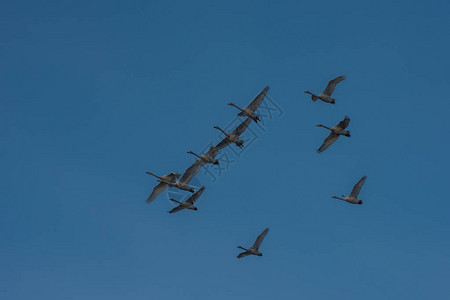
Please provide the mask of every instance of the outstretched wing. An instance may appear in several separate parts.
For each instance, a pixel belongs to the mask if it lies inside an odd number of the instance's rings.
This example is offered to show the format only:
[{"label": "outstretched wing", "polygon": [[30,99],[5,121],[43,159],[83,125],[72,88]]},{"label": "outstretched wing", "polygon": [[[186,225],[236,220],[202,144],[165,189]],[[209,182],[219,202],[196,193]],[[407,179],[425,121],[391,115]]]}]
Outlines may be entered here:
[{"label": "outstretched wing", "polygon": [[246,256],[250,255],[250,253],[246,251],[241,253],[236,257],[239,258],[246,257]]},{"label": "outstretched wing", "polygon": [[180,211],[184,209],[184,207],[183,207],[180,205],[176,207],[169,211],[169,213],[174,213]]},{"label": "outstretched wing", "polygon": [[218,150],[216,147],[210,146],[209,151],[208,149],[207,155],[211,157],[211,158],[215,158],[216,154],[217,156]]},{"label": "outstretched wing", "polygon": [[357,198],[364,183],[367,177],[365,176],[363,176],[353,188],[353,189],[349,196],[355,198]]},{"label": "outstretched wing", "polygon": [[187,202],[192,205],[193,205],[196,200],[197,202],[197,200],[201,195],[205,189],[205,186],[203,186],[196,192],[187,200],[185,201]]},{"label": "outstretched wing", "polygon": [[345,116],[344,120],[340,121],[340,122],[337,126],[343,129],[346,129],[348,127],[350,120],[351,119],[347,116]]},{"label": "outstretched wing", "polygon": [[257,238],[252,247],[253,248],[257,250],[260,246],[265,237],[269,230],[269,228],[266,228]]},{"label": "outstretched wing", "polygon": [[227,137],[225,138],[214,147],[219,150],[222,149],[231,144],[231,142]]},{"label": "outstretched wing", "polygon": [[185,172],[182,177],[179,181],[186,184],[190,184],[189,183],[193,177],[197,175],[202,166],[202,164],[200,160],[196,160],[193,165],[190,166]]},{"label": "outstretched wing", "polygon": [[239,125],[237,126],[233,132],[235,135],[239,136],[245,131],[252,120],[249,116],[248,118]]},{"label": "outstretched wing", "polygon": [[335,134],[336,133],[331,132],[329,136],[325,139],[323,143],[317,151],[320,153],[324,151],[332,144],[338,139],[339,135]]},{"label": "outstretched wing", "polygon": [[346,77],[344,76],[340,76],[330,81],[329,82],[327,86],[323,92],[323,94],[330,96],[331,96],[334,91],[337,84],[344,80],[345,80]]},{"label": "outstretched wing", "polygon": [[252,110],[250,111],[254,112],[257,110],[264,99],[269,89],[269,88],[267,85],[262,92],[247,106],[247,109]]},{"label": "outstretched wing", "polygon": [[168,186],[168,184],[163,182],[160,182],[159,184],[155,186],[152,192],[146,201],[146,203],[150,203],[155,200],[158,196],[166,190]]}]

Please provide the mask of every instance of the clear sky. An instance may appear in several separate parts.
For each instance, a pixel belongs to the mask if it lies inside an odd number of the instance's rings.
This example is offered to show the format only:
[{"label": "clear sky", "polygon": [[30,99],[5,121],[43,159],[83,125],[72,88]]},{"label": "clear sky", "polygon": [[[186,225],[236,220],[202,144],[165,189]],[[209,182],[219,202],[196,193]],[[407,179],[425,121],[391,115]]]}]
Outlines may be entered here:
[{"label": "clear sky", "polygon": [[[213,4],[208,1],[43,1],[3,1],[0,10],[0,299],[9,299],[346,299],[448,299],[450,292],[450,200],[448,196],[450,89],[450,3],[446,1],[223,1]],[[157,181],[145,171],[166,174],[172,171],[182,172],[195,161],[186,151],[199,152],[220,136],[214,125],[225,127],[236,118],[236,109],[226,105],[230,100],[241,107],[246,105],[268,84],[270,99],[281,109],[259,128],[252,122],[246,138],[257,137],[214,181],[203,169],[193,183],[207,187],[197,204],[199,210],[167,214],[173,206],[165,193],[148,206],[144,203]],[[328,133],[315,124],[335,125],[347,114],[350,118],[351,138],[342,137],[320,156],[316,151]],[[321,92],[329,80],[340,75],[348,76],[335,90],[336,105],[313,101],[303,91]],[[248,247],[266,226],[271,229],[260,249],[265,256],[236,259],[238,245]],[[330,197],[348,193],[363,174],[368,177],[360,195],[364,205],[352,205]]]}]

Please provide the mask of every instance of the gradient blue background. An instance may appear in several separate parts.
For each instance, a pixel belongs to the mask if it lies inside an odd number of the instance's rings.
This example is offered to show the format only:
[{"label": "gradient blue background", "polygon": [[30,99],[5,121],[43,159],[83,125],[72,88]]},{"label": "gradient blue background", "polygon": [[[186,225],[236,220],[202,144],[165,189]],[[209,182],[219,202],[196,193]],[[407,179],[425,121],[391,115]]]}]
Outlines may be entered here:
[{"label": "gradient blue background", "polygon": [[[448,177],[449,162],[450,6],[448,1],[404,1],[286,1],[282,3],[229,1],[213,4],[208,1],[5,1],[0,6],[0,244],[0,299],[434,299],[449,299],[450,261]],[[197,179],[208,187],[198,203],[199,210],[167,214],[172,205],[164,194],[149,206],[144,203],[156,182],[145,170],[163,174],[173,171],[183,172],[194,160],[186,151],[199,151],[219,134],[212,126],[225,126],[237,112],[225,104],[231,100],[244,107],[267,85],[271,87],[269,94],[284,110],[283,116],[267,123],[267,131],[214,183],[200,173]],[[342,138],[321,155],[314,152],[328,133],[314,124],[334,125],[349,114],[352,138]],[[346,74],[347,79],[336,88],[336,106],[312,102],[304,90],[320,92],[331,78]],[[271,229],[261,249],[265,256],[237,260],[237,245],[249,246],[265,226]],[[362,175],[369,176],[360,196],[365,205],[351,205],[329,197],[348,193]]]}]

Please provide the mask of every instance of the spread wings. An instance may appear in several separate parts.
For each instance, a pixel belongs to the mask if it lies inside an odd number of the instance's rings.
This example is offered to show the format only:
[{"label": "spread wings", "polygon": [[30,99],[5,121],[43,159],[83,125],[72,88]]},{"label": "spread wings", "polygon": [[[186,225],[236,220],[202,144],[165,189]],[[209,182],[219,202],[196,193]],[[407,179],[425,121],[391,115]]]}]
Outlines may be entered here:
[{"label": "spread wings", "polygon": [[330,81],[329,82],[327,86],[323,92],[323,94],[330,96],[331,96],[334,91],[337,84],[344,80],[345,80],[346,77],[344,76],[340,76]]},{"label": "spread wings", "polygon": [[252,110],[250,111],[254,112],[257,110],[264,99],[269,89],[268,85],[267,87],[265,87],[263,91],[248,105],[247,109]]},{"label": "spread wings", "polygon": [[252,120],[252,119],[248,117],[245,121],[244,121],[238,126],[235,129],[232,133],[233,134],[237,136],[239,136],[245,131]]},{"label": "spread wings", "polygon": [[229,137],[224,138],[221,142],[220,142],[217,144],[215,148],[220,150],[221,149],[222,149],[229,145],[230,143],[231,145],[231,141],[227,138]]},{"label": "spread wings", "polygon": [[257,238],[252,247],[253,248],[257,250],[260,246],[269,230],[269,228],[266,228]]},{"label": "spread wings", "polygon": [[155,186],[152,192],[146,201],[146,203],[150,203],[155,200],[158,196],[166,190],[168,186],[168,184],[163,182],[160,182],[159,184]]},{"label": "spread wings", "polygon": [[[240,136],[247,128],[252,120],[252,119],[248,117],[248,118],[235,128],[231,134],[236,136]],[[232,143],[228,137],[225,137],[222,141],[217,144],[215,148],[218,150],[225,148],[227,146]]]},{"label": "spread wings", "polygon": [[[150,203],[155,200],[158,196],[166,190],[168,186],[168,184],[163,182],[160,182],[159,184],[155,186],[152,192],[146,201],[146,203]],[[172,173],[162,176],[161,179],[168,182],[175,182],[175,181],[180,175],[172,172]]]},{"label": "spread wings", "polygon": [[340,122],[337,126],[343,129],[346,129],[348,127],[350,120],[351,119],[347,116],[345,116],[344,120],[340,121]]},{"label": "spread wings", "polygon": [[332,144],[338,139],[339,135],[335,134],[336,133],[331,132],[329,136],[325,139],[323,143],[317,151],[320,153],[324,151]]},{"label": "spread wings", "polygon": [[179,181],[182,183],[187,184],[191,181],[193,177],[197,175],[200,170],[200,169],[202,166],[202,164],[200,160],[196,160],[185,172],[182,177]]},{"label": "spread wings", "polygon": [[363,176],[353,188],[352,193],[351,191],[350,197],[357,198],[364,183],[367,177],[365,176]]},{"label": "spread wings", "polygon": [[218,152],[218,149],[216,147],[210,146],[210,147],[207,153],[206,154],[212,158],[215,158]]},{"label": "spread wings", "polygon": [[195,203],[195,202],[201,195],[205,189],[205,186],[202,186],[201,188],[185,201],[188,203],[192,205]]}]

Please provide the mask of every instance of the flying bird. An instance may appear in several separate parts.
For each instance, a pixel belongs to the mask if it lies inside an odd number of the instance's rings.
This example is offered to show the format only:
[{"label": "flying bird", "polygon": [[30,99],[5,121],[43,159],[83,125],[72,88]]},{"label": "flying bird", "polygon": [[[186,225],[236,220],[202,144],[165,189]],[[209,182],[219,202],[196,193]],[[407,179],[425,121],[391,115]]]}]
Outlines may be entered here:
[{"label": "flying bird", "polygon": [[256,122],[260,121],[260,120],[259,116],[255,114],[256,109],[257,110],[264,99],[269,89],[268,85],[247,107],[243,108],[241,108],[236,105],[232,103],[228,103],[228,105],[233,106],[240,110],[242,112],[238,113],[238,116],[242,116],[249,117],[254,121]]},{"label": "flying bird", "polygon": [[330,128],[325,126],[321,124],[316,125],[316,126],[325,128],[331,131],[331,132],[317,151],[320,153],[327,149],[327,148],[337,140],[340,135],[344,135],[345,136],[350,137],[350,131],[345,130],[350,122],[350,118],[346,116],[339,124]]},{"label": "flying bird", "polygon": [[363,204],[363,201],[358,199],[357,199],[361,189],[367,177],[365,176],[363,176],[354,186],[349,196],[345,197],[345,195],[342,195],[342,199],[341,197],[333,196],[332,198],[338,199],[341,200],[346,201],[352,204]]},{"label": "flying bird", "polygon": [[216,147],[210,146],[208,152],[200,156],[191,151],[186,152],[197,157],[202,161],[203,165],[209,163],[217,165],[219,164],[219,160],[214,158],[216,157],[218,153],[218,149]]},{"label": "flying bird", "polygon": [[231,133],[227,133],[217,126],[213,127],[217,129],[224,133],[226,137],[218,144],[217,144],[215,148],[219,150],[226,147],[227,146],[232,143],[236,144],[237,147],[243,148],[244,141],[240,139],[239,138],[242,133],[246,130],[252,119],[249,117],[238,126]]},{"label": "flying bird", "polygon": [[174,213],[180,211],[184,209],[197,210],[197,207],[194,206],[195,201],[199,198],[205,189],[205,186],[202,186],[199,190],[192,195],[185,201],[183,201],[181,202],[174,199],[169,199],[172,201],[179,204],[178,206],[169,211],[169,213]]},{"label": "flying bird", "polygon": [[308,91],[304,92],[311,95],[312,102],[313,101],[320,100],[327,103],[335,104],[335,99],[330,97],[334,91],[337,84],[346,79],[346,77],[344,76],[340,76],[330,81],[325,89],[321,94],[317,95],[314,94]]},{"label": "flying bird", "polygon": [[161,177],[154,174],[150,172],[147,172],[147,174],[154,176],[158,178],[159,184],[155,186],[152,192],[146,201],[146,203],[150,203],[155,200],[158,196],[166,190],[169,185],[169,183],[173,183],[178,179],[180,175],[176,173],[172,172],[169,174],[161,176]]},{"label": "flying bird", "polygon": [[168,180],[165,178],[156,176],[156,175],[150,172],[147,172],[147,174],[157,177],[159,181],[171,187],[176,187],[176,188],[194,193],[194,189],[193,188],[189,186],[189,183],[195,175],[197,175],[202,165],[200,160],[196,160],[184,173],[182,177],[178,181],[172,180]]},{"label": "flying bird", "polygon": [[253,255],[262,256],[262,254],[263,253],[259,252],[259,248],[261,245],[261,244],[269,230],[269,228],[266,228],[257,238],[253,245],[250,248],[246,249],[244,247],[240,246],[236,247],[243,250],[245,250],[245,251],[240,253],[237,257],[237,258],[241,258],[249,255]]}]

